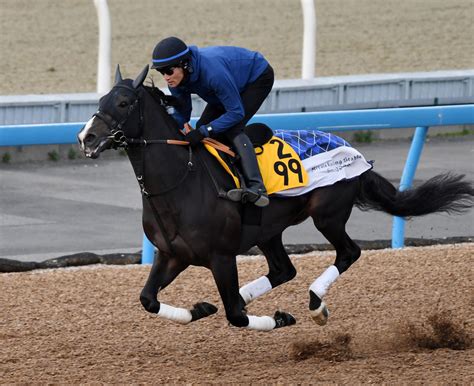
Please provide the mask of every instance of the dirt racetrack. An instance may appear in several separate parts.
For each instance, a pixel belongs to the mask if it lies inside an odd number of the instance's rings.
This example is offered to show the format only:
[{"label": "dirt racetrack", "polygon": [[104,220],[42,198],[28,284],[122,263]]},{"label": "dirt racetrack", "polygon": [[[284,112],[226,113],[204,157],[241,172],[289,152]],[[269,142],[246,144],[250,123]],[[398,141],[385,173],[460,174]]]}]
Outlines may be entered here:
[{"label": "dirt racetrack", "polygon": [[[0,300],[2,315],[0,322],[0,383],[88,383],[95,382],[118,383],[278,383],[282,384],[337,383],[341,384],[378,383],[472,384],[474,380],[473,311],[473,265],[474,247],[473,243],[397,250],[365,251],[359,261],[335,283],[326,298],[331,314],[329,322],[325,327],[314,325],[307,310],[307,289],[316,276],[333,261],[334,253],[322,252],[291,257],[299,273],[295,279],[250,305],[248,313],[272,315],[277,308],[293,313],[297,320],[297,325],[266,333],[234,328],[227,325],[222,306],[209,271],[199,268],[188,269],[161,294],[161,300],[173,305],[190,307],[194,302],[205,300],[218,305],[219,312],[209,318],[184,326],[156,318],[142,310],[138,297],[149,270],[147,266],[96,266],[0,275]],[[267,272],[262,257],[239,262],[241,284]]]},{"label": "dirt racetrack", "polygon": [[[316,76],[322,76],[463,69],[474,69],[474,1],[468,0],[315,0],[317,19],[317,35]],[[158,0],[109,0],[112,29],[112,65],[121,64],[124,75],[134,77],[151,59],[151,53],[156,42],[169,35],[179,35],[191,45],[238,45],[261,51],[269,60],[274,68],[277,79],[300,77],[303,24],[300,0],[182,0],[173,2]],[[96,12],[92,0],[0,0],[0,94],[36,94],[94,92],[96,88],[98,28]],[[162,78],[155,73],[153,77],[157,82]]]}]

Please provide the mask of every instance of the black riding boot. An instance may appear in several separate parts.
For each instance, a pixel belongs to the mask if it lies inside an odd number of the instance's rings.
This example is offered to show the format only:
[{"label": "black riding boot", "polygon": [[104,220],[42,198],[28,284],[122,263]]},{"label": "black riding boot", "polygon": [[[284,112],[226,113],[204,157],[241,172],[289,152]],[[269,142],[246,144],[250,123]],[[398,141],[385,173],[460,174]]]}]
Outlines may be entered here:
[{"label": "black riding boot", "polygon": [[233,140],[233,146],[237,153],[239,153],[242,172],[245,182],[245,187],[242,189],[234,189],[229,191],[227,195],[231,200],[236,201],[249,202],[253,203],[257,206],[262,207],[267,206],[269,202],[268,196],[261,176],[253,146],[247,135],[242,132],[237,135]]}]

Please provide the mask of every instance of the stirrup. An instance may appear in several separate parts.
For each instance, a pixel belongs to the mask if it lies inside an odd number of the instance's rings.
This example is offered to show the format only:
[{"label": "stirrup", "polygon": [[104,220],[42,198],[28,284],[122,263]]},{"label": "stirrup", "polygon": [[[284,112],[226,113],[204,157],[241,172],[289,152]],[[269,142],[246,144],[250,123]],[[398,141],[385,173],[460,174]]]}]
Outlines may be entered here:
[{"label": "stirrup", "polygon": [[250,190],[246,189],[233,189],[228,191],[226,195],[229,200],[236,202],[240,202],[245,203],[249,202],[259,207],[264,207],[269,205],[269,197],[265,194],[259,194]]},{"label": "stirrup", "polygon": [[255,206],[260,207],[264,207],[268,206],[270,201],[267,195],[265,194],[261,194],[257,199],[257,200],[253,202]]},{"label": "stirrup", "polygon": [[243,195],[244,191],[243,189],[234,189],[227,191],[226,196],[230,201],[239,202],[243,201],[242,200]]},{"label": "stirrup", "polygon": [[248,189],[244,191],[245,198],[247,202],[253,203],[255,205],[259,207],[264,207],[268,205],[269,205],[269,200],[268,196],[265,191],[258,189],[258,191],[250,190],[252,189]]}]

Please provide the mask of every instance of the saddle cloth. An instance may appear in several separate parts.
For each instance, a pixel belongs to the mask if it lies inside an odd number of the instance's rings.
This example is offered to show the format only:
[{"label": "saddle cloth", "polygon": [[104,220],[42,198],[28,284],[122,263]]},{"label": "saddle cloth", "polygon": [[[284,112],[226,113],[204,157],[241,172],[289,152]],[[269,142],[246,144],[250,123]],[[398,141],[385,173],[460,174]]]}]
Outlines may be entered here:
[{"label": "saddle cloth", "polygon": [[372,163],[367,162],[362,154],[355,149],[345,140],[333,134],[320,131],[311,131],[300,130],[296,131],[275,131],[275,136],[279,137],[290,144],[300,157],[303,165],[308,174],[309,180],[306,186],[289,189],[278,192],[278,195],[285,196],[295,196],[302,195],[316,188],[326,186],[332,185],[339,181],[352,179],[360,175],[368,170],[372,169]]},{"label": "saddle cloth", "polygon": [[[255,148],[257,159],[264,184],[268,194],[276,193],[288,189],[301,187],[305,187],[308,183],[308,175],[302,164],[299,156],[289,144],[274,135],[266,144]],[[214,156],[229,174],[233,177],[236,187],[240,188],[240,183],[238,178],[231,168],[215,148],[205,144],[206,149]]]},{"label": "saddle cloth", "polygon": [[[265,145],[254,148],[256,153],[263,181],[267,190],[268,194],[277,194],[281,196],[295,196],[302,195],[318,187],[331,185],[341,180],[353,178],[372,168],[371,164],[366,161],[364,157],[345,140],[333,134],[317,131],[297,130],[299,131],[275,131],[273,136]],[[233,177],[236,187],[240,187],[239,179],[216,149],[206,145],[207,149],[221,164],[229,174]]]}]

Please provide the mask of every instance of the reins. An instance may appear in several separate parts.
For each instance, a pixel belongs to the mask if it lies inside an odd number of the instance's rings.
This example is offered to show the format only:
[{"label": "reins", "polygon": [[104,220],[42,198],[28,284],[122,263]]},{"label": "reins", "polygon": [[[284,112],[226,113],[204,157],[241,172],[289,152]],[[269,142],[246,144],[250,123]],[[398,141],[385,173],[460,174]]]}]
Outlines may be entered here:
[{"label": "reins", "polygon": [[[189,146],[189,141],[170,139],[161,139],[149,140],[142,138],[137,139],[133,138],[128,138],[124,137],[118,139],[119,147],[125,147],[122,145],[124,141],[128,145],[140,145],[145,146],[153,144],[165,144],[172,145]],[[210,138],[206,138],[202,140],[202,143],[209,145],[217,150],[221,151],[229,155],[233,158],[235,157],[235,153],[227,146],[220,142],[214,139]],[[185,125],[185,132],[188,133],[193,129],[187,122]],[[112,135],[111,139],[116,139],[116,135]]]}]

